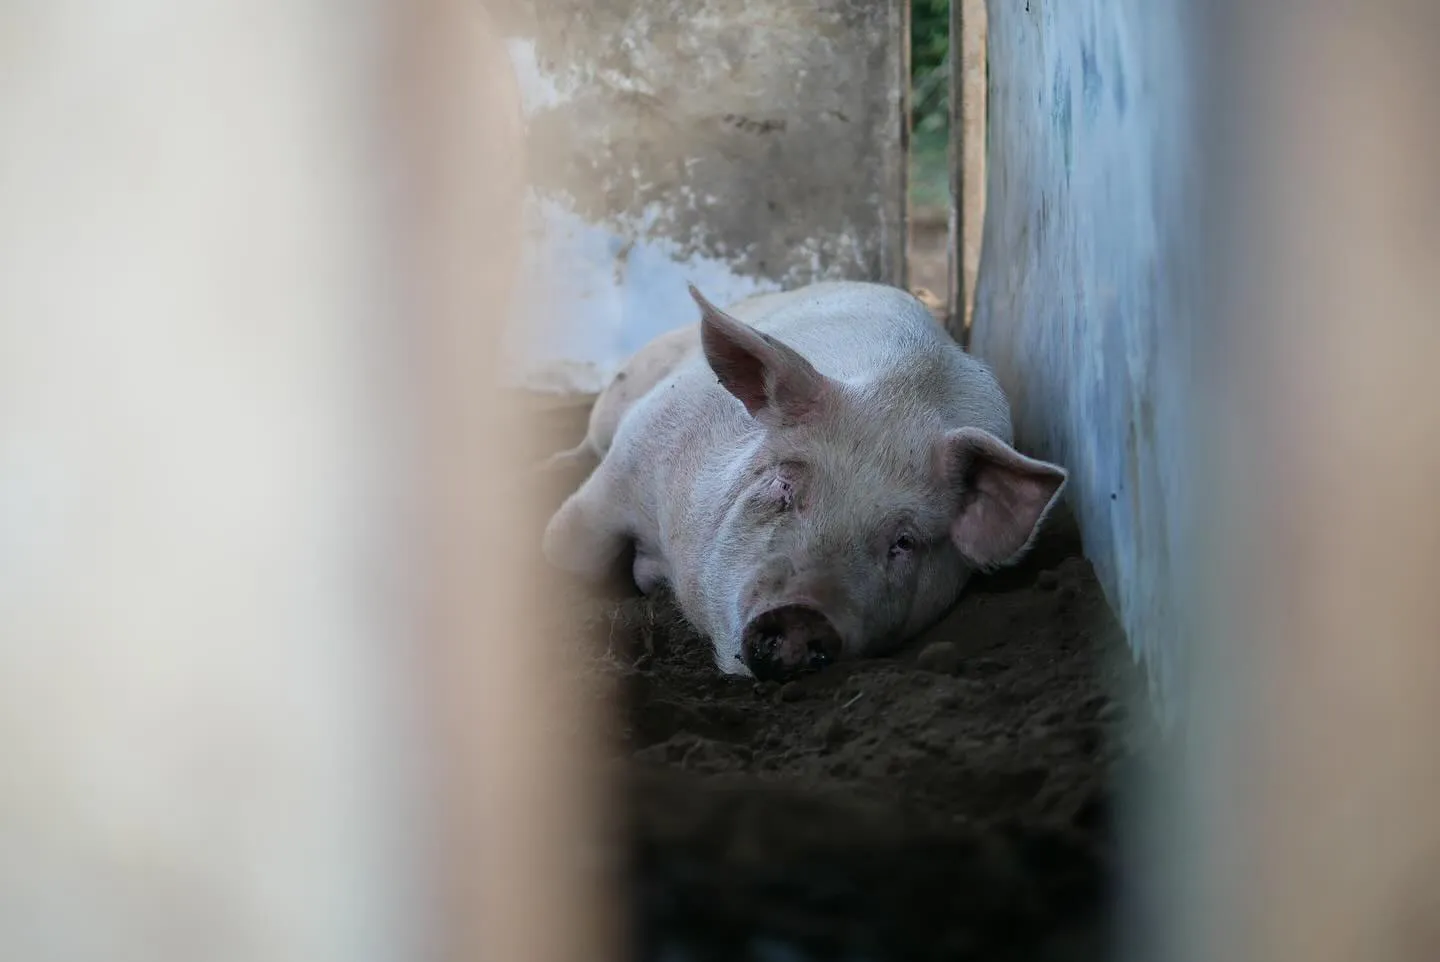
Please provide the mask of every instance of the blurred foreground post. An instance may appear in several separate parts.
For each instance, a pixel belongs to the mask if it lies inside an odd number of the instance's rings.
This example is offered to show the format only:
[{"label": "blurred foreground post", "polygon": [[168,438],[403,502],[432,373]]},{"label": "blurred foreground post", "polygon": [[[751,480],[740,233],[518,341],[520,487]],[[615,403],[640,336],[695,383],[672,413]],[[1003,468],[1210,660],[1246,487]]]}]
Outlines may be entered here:
[{"label": "blurred foreground post", "polygon": [[99,8],[21,0],[0,13],[5,76],[0,94],[0,632],[0,958],[17,960],[377,962],[413,958],[424,943],[425,867],[415,861],[425,829],[416,806],[411,693],[395,584],[386,407],[377,158],[371,144],[374,50],[383,30],[377,4],[266,0],[130,3]]},{"label": "blurred foreground post", "polygon": [[518,406],[499,366],[503,331],[515,291],[523,194],[521,101],[501,38],[484,8],[462,0],[427,0],[403,5],[396,137],[405,165],[405,214],[396,251],[406,266],[406,332],[417,348],[413,382],[420,443],[416,492],[425,528],[420,596],[426,604],[429,677],[441,793],[446,959],[602,962],[615,954],[615,912],[599,901],[607,807],[598,786],[602,731],[560,638],[545,635],[538,616],[556,603],[539,563],[535,492],[521,486],[533,411]]},{"label": "blurred foreground post", "polygon": [[515,564],[519,511],[495,493],[496,467],[511,467],[493,363],[512,270],[521,185],[515,98],[482,11],[471,3],[147,2],[95,9],[21,0],[0,13],[6,73],[0,95],[0,633],[0,959],[124,962],[387,962],[434,957],[507,960],[604,959],[579,862],[591,812],[568,710],[576,707],[520,624],[528,570]]},{"label": "blurred foreground post", "polygon": [[1440,943],[1440,540],[1440,159],[1440,9],[1419,0],[1346,4],[1300,0],[1234,0],[1212,24],[1212,52],[1237,55],[1213,62],[1212,197],[1224,207],[1215,238],[1226,300],[1209,369],[1210,391],[1195,400],[1221,414],[1224,461],[1205,493],[1207,526],[1215,528],[1211,606],[1193,704],[1200,739],[1194,743],[1186,865],[1204,867],[1165,957],[1176,959],[1394,962],[1434,958]]}]

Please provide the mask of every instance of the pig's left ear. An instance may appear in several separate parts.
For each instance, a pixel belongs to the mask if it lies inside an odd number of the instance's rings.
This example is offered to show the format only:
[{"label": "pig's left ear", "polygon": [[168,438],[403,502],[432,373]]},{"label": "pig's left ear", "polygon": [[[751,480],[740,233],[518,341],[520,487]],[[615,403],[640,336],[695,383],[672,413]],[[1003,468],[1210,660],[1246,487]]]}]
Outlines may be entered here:
[{"label": "pig's left ear", "polygon": [[802,422],[818,408],[831,388],[828,380],[813,367],[807,359],[784,343],[747,325],[716,307],[691,284],[689,292],[702,311],[701,340],[704,356],[719,382],[742,403],[751,416],[769,424],[787,426]]},{"label": "pig's left ear", "polygon": [[963,428],[946,433],[942,440],[939,453],[946,482],[959,491],[959,503],[951,524],[951,538],[962,555],[980,569],[992,569],[1017,562],[1029,547],[1044,517],[1058,500],[1069,476],[1062,467],[1024,456],[992,434],[976,428]]}]

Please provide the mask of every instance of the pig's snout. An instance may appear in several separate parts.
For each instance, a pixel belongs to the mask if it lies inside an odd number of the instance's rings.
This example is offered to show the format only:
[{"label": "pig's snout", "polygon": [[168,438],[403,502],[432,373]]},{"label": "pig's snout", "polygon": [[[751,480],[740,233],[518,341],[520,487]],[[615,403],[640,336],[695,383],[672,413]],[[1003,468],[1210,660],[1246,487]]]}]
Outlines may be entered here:
[{"label": "pig's snout", "polygon": [[790,604],[766,611],[752,619],[743,631],[742,652],[746,665],[757,678],[763,680],[778,680],[807,671],[817,670],[833,662],[841,652],[842,642],[839,633],[827,617],[817,608],[801,604]]}]

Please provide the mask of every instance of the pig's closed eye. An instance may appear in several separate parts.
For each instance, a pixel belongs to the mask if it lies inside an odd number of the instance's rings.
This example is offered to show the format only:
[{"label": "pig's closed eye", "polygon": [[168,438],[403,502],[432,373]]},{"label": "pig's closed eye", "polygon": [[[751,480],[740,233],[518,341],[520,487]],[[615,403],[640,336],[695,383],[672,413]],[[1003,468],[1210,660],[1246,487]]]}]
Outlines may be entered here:
[{"label": "pig's closed eye", "polygon": [[903,533],[895,538],[890,547],[889,552],[890,559],[897,559],[905,557],[911,554],[915,550],[916,544],[915,540],[912,535]]},{"label": "pig's closed eye", "polygon": [[793,506],[794,498],[794,486],[789,479],[779,476],[775,476],[768,481],[764,489],[764,493],[766,500],[776,507],[787,510]]}]

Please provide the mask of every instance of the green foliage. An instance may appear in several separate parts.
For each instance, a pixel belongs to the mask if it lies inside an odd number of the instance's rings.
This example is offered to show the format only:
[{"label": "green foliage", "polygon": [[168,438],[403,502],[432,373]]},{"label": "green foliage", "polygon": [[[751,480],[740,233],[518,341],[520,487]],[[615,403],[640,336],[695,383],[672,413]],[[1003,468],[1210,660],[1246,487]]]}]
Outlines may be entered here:
[{"label": "green foliage", "polygon": [[949,50],[949,26],[950,0],[912,0],[911,10],[912,68],[916,76],[926,75],[940,67]]},{"label": "green foliage", "polygon": [[948,124],[948,89],[951,65],[949,43],[950,0],[911,0],[912,125],[918,134],[945,129]]},{"label": "green foliage", "polygon": [[912,133],[910,163],[911,202],[918,208],[943,210],[948,202],[949,188],[948,155],[950,56],[949,34],[950,0],[911,0]]}]

